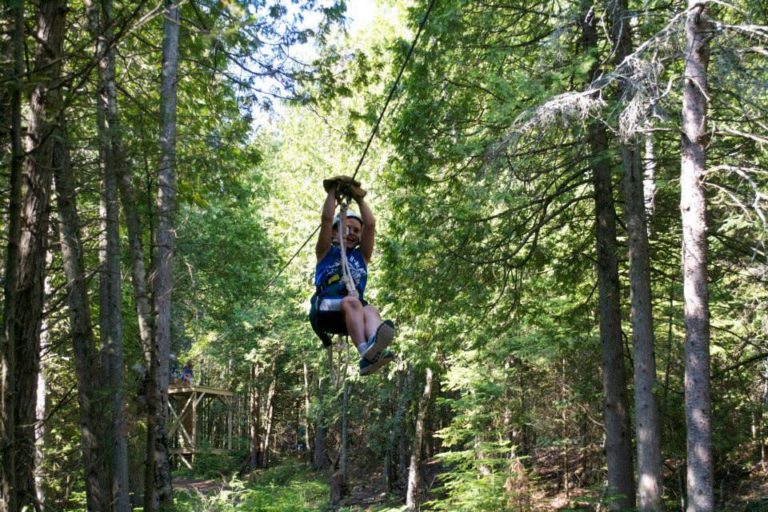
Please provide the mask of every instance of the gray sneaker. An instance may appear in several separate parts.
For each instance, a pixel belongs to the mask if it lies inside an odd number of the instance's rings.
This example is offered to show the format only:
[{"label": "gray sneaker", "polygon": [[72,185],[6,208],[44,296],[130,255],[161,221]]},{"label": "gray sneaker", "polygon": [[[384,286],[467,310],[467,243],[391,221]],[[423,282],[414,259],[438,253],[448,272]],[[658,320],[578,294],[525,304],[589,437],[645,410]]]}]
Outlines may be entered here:
[{"label": "gray sneaker", "polygon": [[363,376],[371,375],[387,364],[394,360],[394,354],[390,351],[384,350],[372,361],[362,357],[360,360],[360,375]]},{"label": "gray sneaker", "polygon": [[394,337],[395,331],[393,322],[389,320],[384,320],[378,327],[376,332],[365,348],[361,355],[363,359],[365,359],[371,362],[375,361],[378,355],[390,345]]}]

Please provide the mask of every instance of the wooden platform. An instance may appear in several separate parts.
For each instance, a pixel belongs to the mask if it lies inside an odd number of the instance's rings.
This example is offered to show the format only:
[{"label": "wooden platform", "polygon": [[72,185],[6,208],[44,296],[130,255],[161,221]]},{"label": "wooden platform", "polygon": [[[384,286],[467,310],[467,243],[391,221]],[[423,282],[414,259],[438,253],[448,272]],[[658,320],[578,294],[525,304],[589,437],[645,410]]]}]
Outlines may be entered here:
[{"label": "wooden platform", "polygon": [[[226,453],[232,449],[232,402],[235,394],[228,390],[192,384],[185,384],[177,383],[169,386],[169,402],[170,422],[168,437],[177,446],[170,448],[170,453],[176,456],[178,460],[191,469],[196,453]],[[200,413],[207,405],[210,409],[211,402],[218,401],[224,405],[224,412],[223,417],[215,418],[224,432],[219,432],[216,439],[212,439],[212,433],[206,432],[208,438],[200,438],[198,425],[200,418]]]},{"label": "wooden platform", "polygon": [[169,395],[203,393],[211,395],[224,396],[230,397],[235,395],[233,392],[223,389],[191,384],[184,384],[178,383],[169,385]]}]

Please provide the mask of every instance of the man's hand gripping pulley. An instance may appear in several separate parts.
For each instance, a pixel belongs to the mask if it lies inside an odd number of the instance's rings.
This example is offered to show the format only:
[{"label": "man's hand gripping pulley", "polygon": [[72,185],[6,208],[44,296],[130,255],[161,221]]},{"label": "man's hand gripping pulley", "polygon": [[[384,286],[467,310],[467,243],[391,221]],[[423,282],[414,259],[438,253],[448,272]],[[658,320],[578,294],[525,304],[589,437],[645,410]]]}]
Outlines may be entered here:
[{"label": "man's hand gripping pulley", "polygon": [[334,191],[338,200],[342,201],[347,198],[347,202],[351,199],[358,200],[363,199],[367,193],[367,191],[361,187],[360,182],[348,176],[341,175],[324,180],[323,183],[324,189],[328,192]]}]

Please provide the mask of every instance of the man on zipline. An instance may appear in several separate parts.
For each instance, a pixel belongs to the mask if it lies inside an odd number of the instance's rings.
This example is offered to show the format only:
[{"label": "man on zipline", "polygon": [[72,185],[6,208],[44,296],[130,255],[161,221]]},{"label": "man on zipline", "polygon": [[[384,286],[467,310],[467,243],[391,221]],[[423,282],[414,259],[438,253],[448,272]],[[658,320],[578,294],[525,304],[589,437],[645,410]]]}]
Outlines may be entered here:
[{"label": "man on zipline", "polygon": [[[327,195],[322,209],[320,230],[316,246],[317,263],[315,273],[316,292],[312,299],[310,317],[313,327],[325,343],[329,339],[326,333],[349,334],[361,357],[359,364],[361,375],[369,375],[393,360],[394,355],[386,349],[394,338],[394,324],[388,320],[382,321],[378,310],[363,299],[367,280],[367,266],[373,254],[375,234],[375,217],[364,199],[366,192],[351,178],[342,176],[323,181]],[[340,235],[341,214],[334,216],[338,200],[341,203],[346,195],[357,203],[360,214],[346,210],[345,225]],[[346,253],[346,273],[342,263],[342,253]],[[351,280],[351,286],[346,286],[345,273]],[[341,247],[340,238],[345,246]]]}]

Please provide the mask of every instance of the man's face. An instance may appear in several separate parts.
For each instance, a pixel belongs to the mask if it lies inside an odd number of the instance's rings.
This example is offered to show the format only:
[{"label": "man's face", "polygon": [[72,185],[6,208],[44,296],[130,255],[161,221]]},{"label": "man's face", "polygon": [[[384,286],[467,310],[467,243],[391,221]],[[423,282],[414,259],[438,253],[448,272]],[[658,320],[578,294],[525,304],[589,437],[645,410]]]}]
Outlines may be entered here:
[{"label": "man's face", "polygon": [[[346,242],[346,247],[353,248],[359,244],[363,226],[356,218],[347,218],[345,225],[346,227],[343,234]],[[338,239],[338,230],[334,228],[333,233],[334,240]]]}]

